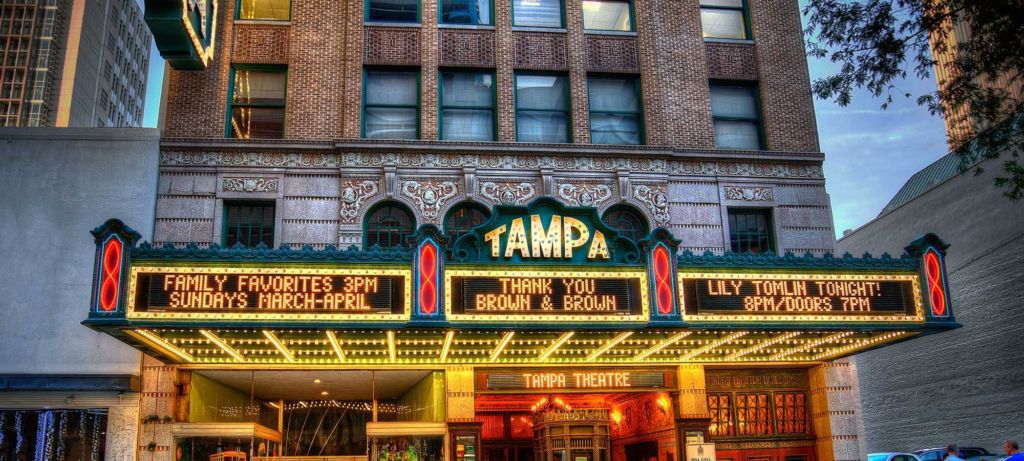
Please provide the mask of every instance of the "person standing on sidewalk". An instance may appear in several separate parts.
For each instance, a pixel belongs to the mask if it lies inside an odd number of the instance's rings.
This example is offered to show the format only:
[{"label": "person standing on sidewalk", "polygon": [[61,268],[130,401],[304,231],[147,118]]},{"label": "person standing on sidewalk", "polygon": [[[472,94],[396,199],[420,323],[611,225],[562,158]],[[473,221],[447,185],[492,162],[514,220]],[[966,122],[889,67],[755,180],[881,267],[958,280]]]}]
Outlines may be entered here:
[{"label": "person standing on sidewalk", "polygon": [[1006,454],[1011,455],[1003,461],[1024,461],[1024,455],[1019,450],[1019,446],[1017,442],[1013,440],[1007,440],[1004,445],[1004,449]]},{"label": "person standing on sidewalk", "polygon": [[959,457],[958,445],[954,444],[949,444],[946,448],[946,455],[943,461],[966,461]]}]

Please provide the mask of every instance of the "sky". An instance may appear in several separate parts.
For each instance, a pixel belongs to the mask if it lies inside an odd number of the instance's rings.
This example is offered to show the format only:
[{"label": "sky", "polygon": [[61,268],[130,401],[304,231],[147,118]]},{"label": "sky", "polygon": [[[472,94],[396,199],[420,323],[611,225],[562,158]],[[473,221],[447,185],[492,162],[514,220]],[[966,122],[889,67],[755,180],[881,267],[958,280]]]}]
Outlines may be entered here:
[{"label": "sky", "polygon": [[[845,229],[856,229],[875,217],[911,175],[947,153],[943,120],[915,103],[914,98],[898,99],[885,110],[880,109],[881,101],[865,91],[855,93],[851,104],[845,107],[823,100],[814,100],[821,148],[826,155],[824,167],[826,187],[831,199],[837,238]],[[144,119],[144,126],[153,127],[157,125],[163,80],[164,64],[154,45],[151,54]],[[923,80],[912,78],[897,84],[901,92],[918,95],[935,89],[934,78]],[[825,60],[809,59],[811,80],[828,75],[835,67]],[[800,0],[801,8],[807,0]]]}]

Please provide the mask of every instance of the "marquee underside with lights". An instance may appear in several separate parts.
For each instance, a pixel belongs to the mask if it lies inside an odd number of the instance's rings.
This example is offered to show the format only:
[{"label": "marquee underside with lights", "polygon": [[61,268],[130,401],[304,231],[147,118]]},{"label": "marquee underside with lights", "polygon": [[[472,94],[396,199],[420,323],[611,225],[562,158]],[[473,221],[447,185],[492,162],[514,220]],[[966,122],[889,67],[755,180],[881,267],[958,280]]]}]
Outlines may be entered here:
[{"label": "marquee underside with lights", "polygon": [[931,234],[912,243],[902,258],[723,255],[680,253],[679,242],[661,228],[636,242],[625,238],[602,222],[593,208],[568,208],[551,199],[540,199],[524,207],[496,206],[490,220],[454,241],[430,225],[422,226],[406,249],[372,250],[162,247],[138,245],[139,235],[116,219],[93,231],[97,244],[93,300],[86,324],[174,363],[198,367],[391,367],[596,365],[643,366],[689,363],[812,363],[826,361],[929,333],[957,327],[951,312],[943,259],[946,246]]}]

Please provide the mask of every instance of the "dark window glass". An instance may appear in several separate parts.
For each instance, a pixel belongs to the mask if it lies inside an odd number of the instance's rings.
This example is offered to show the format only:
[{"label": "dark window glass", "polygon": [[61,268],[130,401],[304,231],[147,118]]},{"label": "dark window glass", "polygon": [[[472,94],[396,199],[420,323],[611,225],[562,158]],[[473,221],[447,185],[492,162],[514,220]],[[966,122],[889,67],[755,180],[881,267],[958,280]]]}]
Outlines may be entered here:
[{"label": "dark window glass", "polygon": [[282,138],[284,129],[286,82],[286,72],[282,70],[275,71],[261,70],[235,69],[234,73],[233,88],[231,103],[230,137],[243,139],[258,138]]},{"label": "dark window glass", "polygon": [[473,204],[463,204],[453,209],[448,215],[445,220],[444,227],[445,232],[450,236],[449,245],[449,260],[451,257],[451,250],[458,238],[469,233],[471,229],[484,223],[489,219],[490,213],[481,206]]},{"label": "dark window glass", "polygon": [[519,27],[535,27],[558,28],[563,27],[562,0],[513,0],[513,25]]},{"label": "dark window glass", "polygon": [[567,87],[567,78],[563,76],[535,75],[516,75],[516,139],[520,142],[569,143],[569,127]]},{"label": "dark window glass", "polygon": [[596,144],[642,144],[641,129],[642,117],[636,77],[589,77],[588,82],[588,92],[590,108],[591,128],[591,143]]},{"label": "dark window glass", "polygon": [[418,72],[380,71],[366,71],[364,102],[364,137],[374,139],[418,139],[419,104]]},{"label": "dark window glass", "polygon": [[245,247],[254,247],[262,244],[268,247],[273,247],[274,239],[275,207],[272,202],[225,202],[224,229],[223,243],[229,248],[238,244]]},{"label": "dark window glass", "polygon": [[730,234],[731,251],[735,253],[762,253],[774,250],[772,239],[770,210],[764,209],[729,209],[728,214]]},{"label": "dark window glass", "polygon": [[494,74],[488,73],[444,72],[441,81],[441,139],[448,140],[475,141],[491,141],[495,140],[494,111]]},{"label": "dark window glass", "polygon": [[491,0],[441,0],[441,14],[440,23],[445,24],[488,25],[492,24],[491,19]]},{"label": "dark window glass", "polygon": [[366,0],[367,21],[394,22],[418,22],[419,4],[419,0]]},{"label": "dark window glass", "polygon": [[646,221],[637,211],[625,206],[612,207],[603,215],[602,219],[604,223],[618,231],[624,237],[630,239],[635,242],[647,235],[648,231]]},{"label": "dark window glass", "polygon": [[290,0],[238,0],[238,19],[267,20],[290,20]]},{"label": "dark window glass", "polygon": [[378,207],[367,217],[365,227],[364,248],[369,248],[376,245],[384,248],[408,246],[407,237],[412,235],[415,227],[413,215],[403,206],[395,204],[386,204]]},{"label": "dark window glass", "polygon": [[710,84],[711,98],[716,147],[722,148],[755,150],[763,148],[761,140],[761,121],[755,89],[751,86],[737,85]]},{"label": "dark window glass", "polygon": [[616,0],[584,0],[582,4],[584,28],[586,30],[619,31],[633,31],[632,9],[630,1]]},{"label": "dark window glass", "polygon": [[95,460],[110,459],[115,456],[106,451],[106,440],[108,416],[105,409],[47,410],[0,410],[0,458],[7,460],[57,459],[72,460]]},{"label": "dark window glass", "polygon": [[746,12],[744,0],[700,0],[700,7],[703,35],[707,38],[747,39]]}]

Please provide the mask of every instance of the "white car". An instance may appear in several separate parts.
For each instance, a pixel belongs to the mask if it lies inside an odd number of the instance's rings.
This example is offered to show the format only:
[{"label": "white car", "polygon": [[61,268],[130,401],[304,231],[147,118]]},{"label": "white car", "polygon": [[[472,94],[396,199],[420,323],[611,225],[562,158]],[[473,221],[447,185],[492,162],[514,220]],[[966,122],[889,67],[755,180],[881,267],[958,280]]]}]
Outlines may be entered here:
[{"label": "white car", "polygon": [[898,452],[886,452],[882,453],[872,453],[867,456],[867,461],[920,461],[918,457],[913,454]]}]

